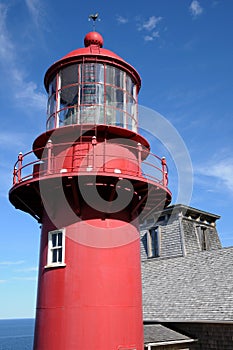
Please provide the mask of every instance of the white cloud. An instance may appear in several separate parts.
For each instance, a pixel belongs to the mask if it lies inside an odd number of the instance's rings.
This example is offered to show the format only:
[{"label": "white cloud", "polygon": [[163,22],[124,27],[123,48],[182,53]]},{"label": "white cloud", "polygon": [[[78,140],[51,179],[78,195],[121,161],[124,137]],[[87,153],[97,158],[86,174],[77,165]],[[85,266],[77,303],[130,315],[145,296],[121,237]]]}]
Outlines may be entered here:
[{"label": "white cloud", "polygon": [[160,36],[158,31],[153,32],[151,35],[146,35],[144,38],[145,41],[152,41],[156,38],[160,38],[158,37]]},{"label": "white cloud", "polygon": [[0,280],[0,284],[5,283],[6,283],[6,280]]},{"label": "white cloud", "polygon": [[215,178],[218,182],[219,186],[223,187],[223,184],[233,195],[233,175],[232,177],[233,171],[233,159],[231,158],[227,158],[219,161],[214,162],[205,166],[200,166],[196,168],[196,173],[201,175]]},{"label": "white cloud", "polygon": [[[32,109],[45,110],[46,106],[46,95],[38,90],[37,86],[34,82],[30,81],[26,81],[25,76],[24,70],[18,66],[17,62],[18,60],[16,54],[17,51],[13,42],[10,37],[9,33],[6,26],[7,14],[7,8],[4,4],[0,4],[0,64],[5,72],[7,72],[7,76],[4,76],[5,80],[8,81],[13,92],[12,93],[17,101],[17,103],[21,102],[24,107],[34,107]],[[30,1],[28,0],[29,6],[34,6],[35,1]]]},{"label": "white cloud", "polygon": [[155,39],[151,36],[149,34],[148,36],[147,34],[144,38],[145,41],[151,41]]},{"label": "white cloud", "polygon": [[154,30],[158,28],[156,28],[158,23],[162,20],[162,18],[161,16],[157,17],[156,16],[152,16],[147,19],[149,20],[144,21],[139,17],[135,18],[138,22],[138,31],[141,31],[145,33],[144,38],[144,40],[148,42],[160,37],[159,30]]},{"label": "white cloud", "polygon": [[40,4],[39,0],[25,0],[25,3],[31,16],[33,21],[38,28],[39,26],[41,17],[41,11]]},{"label": "white cloud", "polygon": [[197,17],[203,13],[203,9],[200,4],[199,1],[195,0],[193,0],[190,5],[189,9],[193,17]]},{"label": "white cloud", "polygon": [[28,273],[29,272],[37,272],[38,271],[38,267],[26,267],[28,268],[23,268],[15,270],[15,271],[20,272]]},{"label": "white cloud", "polygon": [[5,266],[20,265],[26,262],[22,260],[18,260],[20,261],[0,261],[0,265]]},{"label": "white cloud", "polygon": [[12,58],[13,50],[13,46],[10,40],[9,36],[7,32],[5,23],[6,23],[7,14],[8,8],[4,4],[0,4],[0,62],[4,60],[11,60]]},{"label": "white cloud", "polygon": [[116,19],[119,24],[125,24],[129,22],[128,18],[118,15],[117,15]]},{"label": "white cloud", "polygon": [[24,82],[23,80],[21,86],[25,87],[21,90],[17,90],[15,93],[15,98],[23,103],[21,104],[24,105],[26,100],[28,106],[39,110],[45,110],[46,108],[46,104],[47,98],[45,94],[39,91],[37,85],[33,82]]},{"label": "white cloud", "polygon": [[14,277],[13,279],[15,280],[22,281],[37,281],[37,277]]},{"label": "white cloud", "polygon": [[139,25],[139,30],[142,30],[143,29],[147,31],[152,31],[156,26],[162,19],[162,17],[151,16],[151,17],[140,26]]}]

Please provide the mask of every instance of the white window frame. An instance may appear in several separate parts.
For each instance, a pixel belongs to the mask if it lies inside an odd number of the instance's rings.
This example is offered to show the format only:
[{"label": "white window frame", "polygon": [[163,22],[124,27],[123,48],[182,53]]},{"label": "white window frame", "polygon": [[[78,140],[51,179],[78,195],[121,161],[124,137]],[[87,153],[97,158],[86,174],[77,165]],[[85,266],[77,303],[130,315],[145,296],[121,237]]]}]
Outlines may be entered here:
[{"label": "white window frame", "polygon": [[[65,261],[65,229],[59,229],[57,230],[49,231],[48,234],[48,243],[47,260],[47,264],[45,267],[45,268],[58,267],[62,267],[66,266]],[[62,234],[62,245],[60,246],[56,245],[58,246],[53,247],[52,242],[52,236],[61,232]],[[53,250],[55,249],[59,249],[62,248],[62,259],[61,261],[53,262]]]}]

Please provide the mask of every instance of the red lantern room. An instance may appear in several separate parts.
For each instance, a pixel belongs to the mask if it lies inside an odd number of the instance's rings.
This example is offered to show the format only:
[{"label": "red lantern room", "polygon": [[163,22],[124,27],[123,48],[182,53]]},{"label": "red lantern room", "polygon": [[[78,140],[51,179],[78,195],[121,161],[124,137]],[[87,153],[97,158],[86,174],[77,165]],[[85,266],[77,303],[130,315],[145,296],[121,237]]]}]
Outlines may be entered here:
[{"label": "red lantern room", "polygon": [[50,67],[45,75],[45,87],[48,93],[48,103],[46,131],[35,139],[33,146],[33,150],[24,155],[20,154],[14,168],[13,186],[8,197],[14,206],[30,214],[42,224],[34,350],[54,349],[58,350],[89,349],[143,350],[142,292],[141,283],[139,224],[155,210],[162,209],[171,202],[171,194],[167,186],[167,169],[165,160],[151,154],[148,141],[138,133],[138,122],[137,99],[140,88],[140,76],[133,67],[113,52],[103,48],[103,38],[98,32],[89,32],[84,39],[85,47],[72,51]]},{"label": "red lantern room", "polygon": [[140,86],[140,78],[135,69],[111,51],[102,48],[103,44],[103,38],[98,32],[91,32],[86,35],[84,40],[85,48],[78,49],[73,51],[51,66],[45,76],[45,85],[49,95],[48,106],[47,131],[48,130],[73,124],[86,125],[84,124],[97,125],[113,125],[137,132],[137,96]]}]

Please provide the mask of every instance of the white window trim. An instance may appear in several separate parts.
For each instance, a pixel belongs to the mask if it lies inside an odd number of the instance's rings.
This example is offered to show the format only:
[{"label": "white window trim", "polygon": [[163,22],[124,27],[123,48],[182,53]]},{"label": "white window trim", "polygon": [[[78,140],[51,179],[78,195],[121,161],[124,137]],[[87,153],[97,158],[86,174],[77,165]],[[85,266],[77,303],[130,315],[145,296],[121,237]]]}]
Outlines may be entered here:
[{"label": "white window trim", "polygon": [[[66,266],[65,261],[65,230],[64,228],[62,229],[50,231],[48,233],[48,240],[47,259],[47,265],[44,267],[47,268],[51,268],[64,267]],[[52,260],[52,235],[59,232],[62,232],[62,261],[60,262],[53,263]]]}]

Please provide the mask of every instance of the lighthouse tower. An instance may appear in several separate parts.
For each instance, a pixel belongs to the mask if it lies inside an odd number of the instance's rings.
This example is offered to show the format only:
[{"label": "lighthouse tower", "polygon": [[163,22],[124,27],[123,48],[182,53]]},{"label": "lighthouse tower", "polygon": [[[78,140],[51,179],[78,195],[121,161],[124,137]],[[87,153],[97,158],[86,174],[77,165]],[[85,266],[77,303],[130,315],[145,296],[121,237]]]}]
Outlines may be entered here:
[{"label": "lighthouse tower", "polygon": [[46,131],[37,137],[33,144],[32,151],[24,155],[20,153],[14,168],[13,185],[9,194],[10,201],[16,208],[28,213],[38,220],[41,225],[41,238],[34,350],[54,349],[59,350],[87,350],[91,349],[114,350],[143,350],[142,292],[141,279],[139,225],[154,210],[163,209],[171,202],[171,194],[167,186],[167,176],[166,161],[150,153],[150,144],[138,131],[137,99],[140,88],[140,76],[133,67],[113,52],[103,48],[103,38],[98,32],[89,32],[84,39],[85,47],[74,50],[52,65],[45,74],[45,87],[48,94],[48,105]]}]

